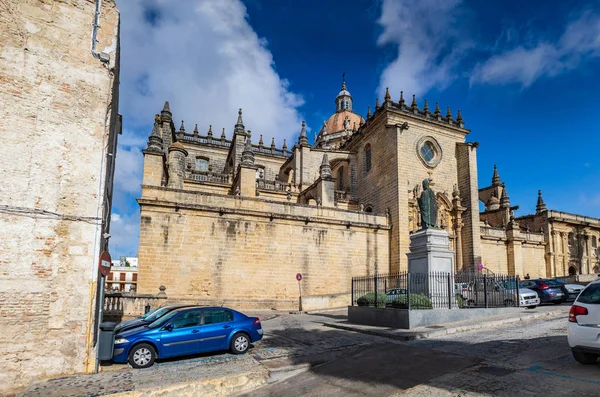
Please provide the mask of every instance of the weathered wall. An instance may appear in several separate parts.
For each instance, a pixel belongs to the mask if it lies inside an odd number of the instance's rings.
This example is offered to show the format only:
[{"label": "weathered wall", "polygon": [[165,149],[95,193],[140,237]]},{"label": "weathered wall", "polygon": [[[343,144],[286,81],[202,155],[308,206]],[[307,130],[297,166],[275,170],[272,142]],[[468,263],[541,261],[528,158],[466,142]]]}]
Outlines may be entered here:
[{"label": "weathered wall", "polygon": [[386,218],[357,212],[282,203],[253,198],[238,198],[157,188],[144,187],[141,204],[141,219],[138,291],[142,293],[152,293],[165,284],[169,298],[192,298],[207,303],[225,303],[234,307],[249,307],[298,308],[298,282],[294,279],[297,273],[302,273],[303,305],[304,310],[348,305],[350,298],[351,277],[372,273],[377,266],[388,263],[388,233]]},{"label": "weathered wall", "polygon": [[5,153],[0,158],[0,172],[7,181],[0,190],[0,228],[3,237],[0,241],[0,391],[21,387],[36,379],[84,371],[94,364],[94,357],[89,358],[93,321],[93,308],[98,253],[103,243],[97,219],[111,216],[102,202],[111,195],[112,174],[113,165],[104,148],[116,150],[115,130],[118,82],[118,12],[113,1],[103,0],[97,49],[110,55],[110,69],[91,55],[91,38],[95,4],[91,1],[75,1],[4,0],[0,7],[0,100],[1,105],[0,131]]},{"label": "weathered wall", "polygon": [[495,240],[481,239],[481,249],[482,263],[484,267],[496,274],[508,274],[507,249],[505,240]]}]

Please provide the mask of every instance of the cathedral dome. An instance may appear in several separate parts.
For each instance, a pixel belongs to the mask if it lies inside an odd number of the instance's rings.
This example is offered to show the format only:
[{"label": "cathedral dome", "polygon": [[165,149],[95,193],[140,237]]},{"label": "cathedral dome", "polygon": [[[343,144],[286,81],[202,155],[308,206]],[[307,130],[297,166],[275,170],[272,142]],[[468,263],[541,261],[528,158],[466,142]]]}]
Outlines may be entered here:
[{"label": "cathedral dome", "polygon": [[325,135],[345,130],[345,120],[348,119],[347,126],[348,131],[357,130],[364,121],[364,119],[359,115],[351,111],[347,110],[335,112],[325,123],[326,129]]}]

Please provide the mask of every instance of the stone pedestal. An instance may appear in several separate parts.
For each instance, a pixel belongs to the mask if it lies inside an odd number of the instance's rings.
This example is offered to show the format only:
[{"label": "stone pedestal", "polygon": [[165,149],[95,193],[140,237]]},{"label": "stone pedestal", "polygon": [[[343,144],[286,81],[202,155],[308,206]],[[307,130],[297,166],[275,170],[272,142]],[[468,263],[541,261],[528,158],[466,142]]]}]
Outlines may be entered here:
[{"label": "stone pedestal", "polygon": [[438,229],[423,229],[411,235],[410,251],[408,254],[408,269],[410,276],[410,294],[417,294],[421,293],[429,297],[432,301],[434,308],[450,307],[456,307],[454,287],[454,252],[449,249],[449,235],[446,231]]}]

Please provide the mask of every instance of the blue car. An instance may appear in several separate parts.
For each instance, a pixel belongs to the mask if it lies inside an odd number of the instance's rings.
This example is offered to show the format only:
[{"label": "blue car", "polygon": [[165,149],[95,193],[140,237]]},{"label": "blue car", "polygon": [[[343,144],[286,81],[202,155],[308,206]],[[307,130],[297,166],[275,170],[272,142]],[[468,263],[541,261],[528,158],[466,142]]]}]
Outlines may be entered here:
[{"label": "blue car", "polygon": [[262,339],[263,333],[260,321],[257,317],[249,317],[234,310],[222,307],[190,307],[173,310],[152,323],[122,332],[116,335],[112,362],[121,363],[128,363],[135,368],[146,368],[152,366],[157,358],[166,358],[208,352],[228,350],[235,354],[242,354],[247,351],[251,343]]}]

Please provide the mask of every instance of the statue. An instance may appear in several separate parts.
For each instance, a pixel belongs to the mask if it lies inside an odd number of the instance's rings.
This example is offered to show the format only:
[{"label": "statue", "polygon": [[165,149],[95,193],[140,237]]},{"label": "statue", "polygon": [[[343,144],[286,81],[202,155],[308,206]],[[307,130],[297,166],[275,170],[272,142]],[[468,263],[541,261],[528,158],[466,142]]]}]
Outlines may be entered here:
[{"label": "statue", "polygon": [[344,128],[344,129],[346,132],[350,130],[350,120],[348,116],[347,115],[343,122]]},{"label": "statue", "polygon": [[424,179],[422,184],[423,186],[423,190],[418,200],[419,207],[421,220],[421,229],[435,228],[437,225],[437,215],[438,211],[436,198],[434,193],[429,187],[429,179]]}]

